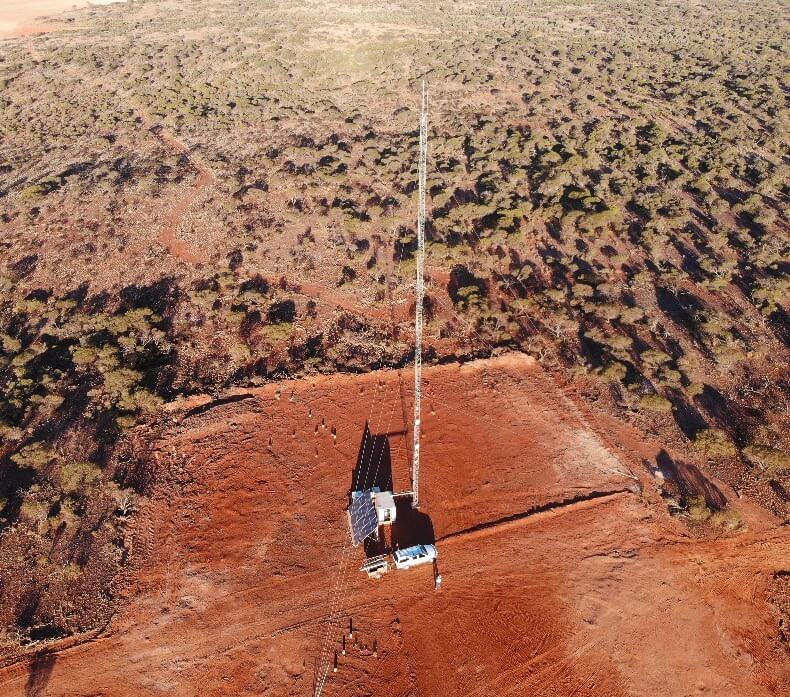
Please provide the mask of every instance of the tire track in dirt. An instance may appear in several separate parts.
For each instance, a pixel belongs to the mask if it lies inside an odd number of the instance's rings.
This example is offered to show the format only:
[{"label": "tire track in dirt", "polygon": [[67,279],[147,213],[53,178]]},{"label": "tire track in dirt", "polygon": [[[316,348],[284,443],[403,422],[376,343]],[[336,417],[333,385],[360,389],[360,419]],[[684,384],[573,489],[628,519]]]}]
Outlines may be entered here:
[{"label": "tire track in dirt", "polygon": [[405,322],[411,318],[408,303],[399,303],[393,307],[382,303],[371,305],[358,302],[352,298],[325,285],[320,283],[305,281],[290,281],[286,278],[286,284],[289,291],[308,299],[328,304],[355,314],[381,320]]},{"label": "tire track in dirt", "polygon": [[[533,686],[539,691],[528,693],[536,696],[544,694],[544,690],[550,690],[547,694],[552,694],[560,679],[573,679],[573,664],[577,659],[586,654],[599,643],[599,639],[593,639],[566,655],[533,673],[526,676],[525,681],[516,683],[500,692],[501,697],[506,697],[517,694],[525,694],[524,689]],[[539,678],[545,678],[541,685],[534,685]],[[544,680],[548,675],[552,677],[548,680]],[[578,684],[574,691],[578,691]]]},{"label": "tire track in dirt", "polygon": [[184,240],[178,237],[178,233],[187,214],[196,202],[208,189],[216,184],[217,178],[212,169],[201,160],[193,155],[187,145],[173,134],[163,124],[154,123],[150,116],[142,109],[137,106],[136,111],[141,121],[142,126],[155,136],[162,144],[176,154],[184,157],[198,173],[190,188],[166,214],[157,240],[165,246],[173,256],[183,261],[194,264],[207,261],[203,256],[194,252]]}]

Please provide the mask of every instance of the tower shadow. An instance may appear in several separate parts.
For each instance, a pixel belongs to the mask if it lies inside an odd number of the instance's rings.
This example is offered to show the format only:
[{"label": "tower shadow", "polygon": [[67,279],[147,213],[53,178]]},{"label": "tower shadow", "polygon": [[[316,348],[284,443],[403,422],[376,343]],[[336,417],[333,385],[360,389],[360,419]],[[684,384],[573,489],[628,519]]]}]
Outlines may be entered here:
[{"label": "tower shadow", "polygon": [[391,533],[391,549],[402,549],[421,544],[435,544],[435,534],[433,524],[429,515],[412,507],[410,498],[397,498],[396,503],[396,519],[392,526]]},{"label": "tower shadow", "polygon": [[55,654],[42,653],[36,656],[30,664],[28,678],[25,687],[25,697],[39,697],[43,695],[49,681],[57,659]]},{"label": "tower shadow", "polygon": [[[363,544],[366,557],[370,558],[415,545],[435,543],[435,534],[433,524],[429,515],[412,507],[410,497],[396,497],[396,515],[394,523],[390,526],[379,527],[379,533],[366,539]],[[394,491],[392,454],[390,442],[390,434],[372,434],[370,426],[366,421],[359,449],[356,464],[352,472],[349,496],[349,504],[351,500],[351,492],[369,490],[375,487],[382,491]]]},{"label": "tower shadow", "polygon": [[351,491],[367,490],[377,487],[382,491],[393,491],[392,458],[388,434],[375,435],[371,433],[368,421],[366,421],[356,463],[352,473]]}]

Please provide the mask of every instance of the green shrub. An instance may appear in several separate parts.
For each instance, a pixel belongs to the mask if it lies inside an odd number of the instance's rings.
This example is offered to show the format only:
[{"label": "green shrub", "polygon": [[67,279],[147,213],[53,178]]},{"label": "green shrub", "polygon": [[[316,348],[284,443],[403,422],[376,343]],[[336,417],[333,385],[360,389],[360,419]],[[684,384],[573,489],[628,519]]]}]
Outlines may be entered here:
[{"label": "green shrub", "polygon": [[143,412],[149,412],[154,411],[163,403],[163,399],[149,390],[144,388],[141,388],[136,390],[131,394],[138,409]]},{"label": "green shrub", "polygon": [[137,423],[137,418],[133,415],[129,414],[125,414],[117,417],[115,420],[118,426],[122,430],[127,430],[134,427]]},{"label": "green shrub", "polygon": [[22,504],[20,508],[20,516],[31,522],[40,523],[46,520],[48,509],[48,507],[42,503],[32,498],[27,498]]},{"label": "green shrub", "polygon": [[79,564],[73,563],[66,563],[61,569],[61,575],[65,581],[71,581],[78,580],[83,574],[83,568]]},{"label": "green shrub", "polygon": [[[621,308],[616,305],[609,303],[604,303],[599,305],[595,305],[590,308],[590,311],[610,321],[619,318],[621,314]],[[585,310],[587,310],[587,305],[585,305]]]},{"label": "green shrub", "polygon": [[18,452],[11,456],[11,460],[18,465],[22,467],[29,467],[38,470],[42,469],[54,459],[55,455],[54,451],[41,442],[34,442],[23,447]]},{"label": "green shrub", "polygon": [[620,334],[616,334],[611,336],[606,337],[605,343],[613,349],[623,351],[631,348],[633,344],[633,339],[626,335]]},{"label": "green shrub", "polygon": [[[271,342],[284,342],[289,339],[293,331],[293,323],[280,323],[267,325],[262,328],[263,335]],[[237,356],[239,360],[246,360],[249,356],[249,350],[241,346],[237,346],[236,349]]]},{"label": "green shrub", "polygon": [[712,511],[708,507],[705,498],[702,496],[694,496],[688,498],[686,502],[686,511],[690,519],[700,522],[704,522],[710,519],[712,515]]},{"label": "green shrub", "polygon": [[20,351],[21,347],[21,342],[15,338],[7,334],[0,333],[0,344],[2,344],[4,351],[8,353],[14,354]]},{"label": "green shrub", "polygon": [[56,530],[62,526],[69,527],[73,526],[80,521],[80,516],[76,509],[75,502],[68,498],[61,500],[59,509],[56,515],[52,515],[48,516],[46,528],[50,531]]},{"label": "green shrub", "polygon": [[671,361],[671,356],[663,351],[656,349],[649,349],[640,354],[640,359],[646,364],[652,366],[658,366]]},{"label": "green shrub", "polygon": [[751,459],[756,461],[763,465],[768,472],[777,472],[790,470],[790,455],[783,451],[766,446],[750,445],[744,449],[744,453]]},{"label": "green shrub", "polygon": [[88,365],[94,362],[97,356],[97,352],[94,348],[90,347],[79,346],[72,349],[72,359],[75,365]]},{"label": "green shrub", "polygon": [[626,379],[628,371],[627,366],[621,362],[615,361],[606,367],[601,374],[605,379],[611,382],[623,381]]},{"label": "green shrub", "polygon": [[699,432],[694,438],[693,443],[694,447],[710,457],[717,458],[722,458],[731,457],[737,454],[737,448],[723,431],[716,429],[706,429]]},{"label": "green shrub", "polygon": [[640,397],[639,404],[641,408],[651,411],[666,413],[671,412],[672,408],[672,404],[671,401],[659,394],[647,394]]},{"label": "green shrub", "polygon": [[743,528],[745,524],[741,516],[738,512],[731,509],[713,512],[709,519],[709,523],[728,530],[734,530]]},{"label": "green shrub", "polygon": [[69,493],[76,493],[84,489],[97,481],[101,475],[101,470],[97,465],[87,462],[70,462],[61,466],[60,475],[60,480],[62,491]]},{"label": "green shrub", "polygon": [[738,362],[746,359],[746,354],[737,344],[731,343],[714,346],[713,351],[716,358],[716,362],[720,365],[726,367],[732,367]]},{"label": "green shrub", "polygon": [[20,193],[20,197],[23,201],[30,202],[35,202],[47,194],[47,187],[40,184],[26,186]]},{"label": "green shrub", "polygon": [[457,305],[466,308],[482,304],[483,298],[480,288],[476,285],[470,285],[459,288],[456,294],[458,298]]},{"label": "green shrub", "polygon": [[606,227],[621,222],[623,217],[621,212],[616,206],[603,211],[589,214],[580,219],[579,225],[580,229],[588,232],[592,232],[599,228]]},{"label": "green shrub", "polygon": [[23,430],[0,419],[0,443],[15,441],[23,437]]},{"label": "green shrub", "polygon": [[107,393],[117,395],[127,392],[133,388],[142,378],[142,374],[136,371],[124,368],[119,368],[105,373],[104,378],[104,389]]}]

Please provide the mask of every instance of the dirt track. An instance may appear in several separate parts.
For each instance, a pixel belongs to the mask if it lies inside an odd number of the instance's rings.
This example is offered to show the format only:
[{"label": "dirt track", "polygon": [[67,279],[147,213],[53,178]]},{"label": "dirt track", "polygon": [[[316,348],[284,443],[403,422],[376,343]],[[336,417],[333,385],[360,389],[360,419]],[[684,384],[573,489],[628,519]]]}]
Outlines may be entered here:
[{"label": "dirt track", "polygon": [[[533,361],[520,355],[425,371],[423,512],[430,516],[439,547],[444,589],[435,592],[430,567],[393,573],[374,583],[357,571],[364,553],[346,546],[344,505],[358,459],[391,470],[396,490],[408,488],[408,450],[411,373],[316,378],[257,390],[232,402],[193,410],[161,446],[162,461],[175,454],[177,483],[161,490],[141,517],[150,550],[127,593],[125,605],[101,639],[0,671],[2,695],[311,695],[319,666],[329,666],[351,618],[356,631],[335,673],[329,670],[324,695],[422,696],[561,695],[779,695],[787,684],[787,663],[767,595],[771,574],[782,569],[789,536],[760,518],[752,521],[751,531],[715,541],[693,541],[659,504],[648,480],[642,496],[631,472],[639,463],[616,457]],[[388,434],[387,447],[359,456],[366,419],[373,434]],[[326,630],[334,599],[338,623]]]},{"label": "dirt track", "polygon": [[198,174],[186,193],[181,193],[179,198],[166,213],[162,227],[158,236],[158,241],[164,245],[172,255],[188,263],[198,263],[205,260],[201,256],[191,251],[187,243],[179,237],[179,230],[184,219],[191,208],[209,187],[215,186],[217,179],[211,168],[199,158],[193,156],[185,144],[161,125],[155,123],[144,110],[137,108],[142,125],[151,132],[170,150],[186,158]]}]

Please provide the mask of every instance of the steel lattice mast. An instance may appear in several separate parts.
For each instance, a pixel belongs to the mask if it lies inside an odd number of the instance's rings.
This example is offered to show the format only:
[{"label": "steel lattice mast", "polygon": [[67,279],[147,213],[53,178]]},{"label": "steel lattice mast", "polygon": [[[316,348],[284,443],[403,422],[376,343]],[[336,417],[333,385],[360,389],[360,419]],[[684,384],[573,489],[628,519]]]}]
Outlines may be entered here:
[{"label": "steel lattice mast", "polygon": [[415,343],[415,381],[413,462],[412,471],[413,507],[419,507],[420,442],[421,424],[422,363],[424,276],[424,233],[426,208],[425,197],[427,157],[427,134],[428,122],[426,85],[423,79],[422,86],[422,98],[420,122],[420,135],[418,177],[419,192],[418,201],[416,275]]}]

